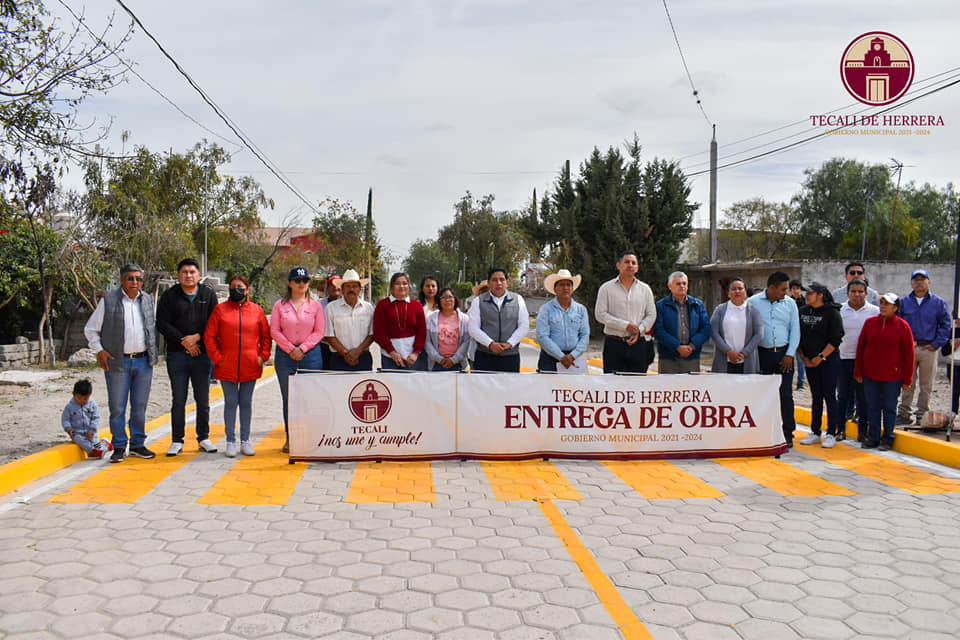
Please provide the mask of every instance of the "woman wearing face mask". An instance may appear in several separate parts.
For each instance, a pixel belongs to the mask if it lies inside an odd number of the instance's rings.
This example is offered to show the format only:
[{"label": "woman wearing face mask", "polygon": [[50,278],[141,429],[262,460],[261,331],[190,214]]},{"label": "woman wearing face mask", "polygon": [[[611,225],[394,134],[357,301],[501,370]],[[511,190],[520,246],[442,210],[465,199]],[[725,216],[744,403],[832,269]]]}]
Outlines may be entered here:
[{"label": "woman wearing face mask", "polygon": [[373,321],[373,335],[382,352],[382,369],[409,369],[415,366],[420,355],[424,350],[426,338],[426,324],[422,305],[410,299],[409,295],[410,283],[406,273],[400,272],[392,275],[390,282],[391,295],[380,300],[375,307]]},{"label": "woman wearing face mask", "polygon": [[235,427],[238,406],[240,417],[240,450],[244,455],[253,456],[255,451],[249,440],[252,411],[252,398],[256,380],[261,377],[263,364],[269,359],[272,342],[268,321],[262,308],[249,300],[249,281],[244,275],[232,275],[228,281],[230,299],[216,306],[208,321],[204,335],[205,346],[214,366],[214,375],[222,384],[224,395],[224,418],[227,443],[225,456],[235,458],[237,451]]},{"label": "woman wearing face mask", "polygon": [[728,285],[728,301],[717,306],[711,318],[712,338],[715,344],[715,351],[712,369],[713,373],[759,374],[759,362],[757,348],[764,336],[764,325],[760,311],[747,301],[747,292],[744,281],[739,278],[733,278]]}]

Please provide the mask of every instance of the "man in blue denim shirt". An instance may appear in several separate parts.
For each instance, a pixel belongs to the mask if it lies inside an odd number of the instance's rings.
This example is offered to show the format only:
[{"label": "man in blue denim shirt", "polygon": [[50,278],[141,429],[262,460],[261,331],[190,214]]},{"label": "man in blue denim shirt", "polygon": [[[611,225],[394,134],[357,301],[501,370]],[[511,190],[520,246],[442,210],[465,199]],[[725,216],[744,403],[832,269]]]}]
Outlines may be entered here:
[{"label": "man in blue denim shirt", "polygon": [[898,410],[897,424],[911,424],[914,411],[912,405],[915,392],[919,385],[915,416],[916,424],[920,424],[921,417],[929,408],[929,402],[938,363],[938,350],[950,341],[951,327],[951,314],[944,299],[930,292],[930,280],[928,270],[918,269],[911,274],[912,293],[901,298],[899,313],[910,326],[915,340],[915,372],[911,386],[902,389],[901,400]]},{"label": "man in blue denim shirt", "polygon": [[764,335],[758,349],[760,373],[770,375],[780,375],[780,406],[784,438],[789,447],[793,447],[793,433],[795,429],[794,403],[792,395],[792,383],[794,364],[794,358],[800,339],[800,324],[797,304],[787,295],[790,277],[785,273],[778,271],[769,276],[765,290],[749,298],[749,302],[759,309],[764,322]]},{"label": "man in blue denim shirt", "polygon": [[572,295],[581,282],[581,275],[572,276],[568,270],[563,269],[546,277],[544,284],[545,289],[556,296],[542,307],[538,314],[536,326],[537,339],[542,346],[537,369],[542,372],[558,372],[558,364],[565,368],[569,368],[574,365],[576,359],[584,355],[588,345],[590,331],[587,311],[585,307],[572,299]]}]

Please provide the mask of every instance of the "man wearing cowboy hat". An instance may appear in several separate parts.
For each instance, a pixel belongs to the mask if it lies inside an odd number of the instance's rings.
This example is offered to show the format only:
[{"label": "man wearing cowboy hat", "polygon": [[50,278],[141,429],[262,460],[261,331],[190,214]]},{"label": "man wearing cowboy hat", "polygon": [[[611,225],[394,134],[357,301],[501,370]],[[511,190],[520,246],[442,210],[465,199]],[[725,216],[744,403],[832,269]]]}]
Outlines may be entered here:
[{"label": "man wearing cowboy hat", "polygon": [[687,373],[700,371],[700,353],[702,346],[711,338],[711,329],[710,318],[702,301],[688,294],[688,279],[685,273],[676,270],[668,278],[668,284],[671,294],[656,302],[657,317],[654,327],[654,333],[657,343],[660,373]]},{"label": "man wearing cowboy hat", "polygon": [[519,372],[520,368],[519,344],[529,330],[529,315],[522,296],[508,291],[508,279],[505,269],[493,266],[488,273],[489,291],[478,296],[475,302],[468,311],[469,320],[469,332],[476,344],[476,351],[474,357],[474,368],[481,371]]},{"label": "man wearing cowboy hat", "polygon": [[339,286],[343,297],[328,302],[325,312],[326,318],[325,340],[331,348],[330,369],[340,371],[370,371],[372,367],[372,357],[368,349],[373,341],[373,305],[359,298],[362,287],[369,283],[369,278],[363,280],[354,269],[349,269],[340,277],[331,277],[330,281]]},{"label": "man wearing cowboy hat", "polygon": [[581,304],[573,300],[572,295],[581,283],[581,275],[572,276],[568,270],[562,269],[555,273],[547,276],[544,281],[544,288],[556,297],[545,304],[538,313],[536,332],[541,348],[538,365],[538,370],[542,372],[558,372],[558,363],[567,370],[585,353],[588,345],[590,330],[587,309]]}]

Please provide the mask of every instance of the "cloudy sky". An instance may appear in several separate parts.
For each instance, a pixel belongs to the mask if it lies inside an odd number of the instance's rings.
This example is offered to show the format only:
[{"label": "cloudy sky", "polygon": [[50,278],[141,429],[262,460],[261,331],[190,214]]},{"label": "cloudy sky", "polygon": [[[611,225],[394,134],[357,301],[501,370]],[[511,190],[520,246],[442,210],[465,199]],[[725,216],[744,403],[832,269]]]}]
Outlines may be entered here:
[{"label": "cloudy sky", "polygon": [[[646,158],[678,159],[688,175],[706,169],[711,127],[696,104],[661,0],[524,1],[518,0],[450,1],[375,0],[311,1],[129,0],[128,5],[178,62],[313,203],[330,196],[365,206],[366,189],[373,186],[375,218],[385,244],[400,259],[416,238],[434,238],[439,227],[452,221],[452,205],[466,192],[495,194],[497,208],[518,209],[551,184],[564,159],[578,165],[593,149],[618,145],[637,132]],[[716,124],[721,164],[772,149],[823,130],[810,124],[810,114],[861,112],[840,81],[840,58],[849,42],[866,31],[893,32],[908,45],[917,64],[913,88],[905,100],[960,72],[960,52],[956,40],[956,0],[872,1],[667,0],[688,66],[710,122]],[[718,209],[750,196],[784,201],[797,191],[805,170],[837,155],[870,162],[903,161],[903,178],[942,186],[956,179],[960,126],[960,88],[957,84],[904,107],[896,113],[942,115],[945,125],[920,136],[832,136],[719,173]],[[112,122],[109,148],[121,150],[120,131],[131,131],[130,142],[158,150],[184,150],[205,136],[236,152],[227,173],[254,175],[278,205],[267,221],[273,223],[301,202],[236,142],[225,143],[185,118],[133,76],[129,83],[84,104],[83,114]],[[206,127],[231,140],[236,139],[141,30],[125,49],[138,72]],[[697,226],[708,221],[708,175],[691,176]],[[83,5],[90,25],[101,24],[110,13],[128,19],[115,2],[90,0]],[[64,13],[55,0],[47,0],[55,14]]]}]

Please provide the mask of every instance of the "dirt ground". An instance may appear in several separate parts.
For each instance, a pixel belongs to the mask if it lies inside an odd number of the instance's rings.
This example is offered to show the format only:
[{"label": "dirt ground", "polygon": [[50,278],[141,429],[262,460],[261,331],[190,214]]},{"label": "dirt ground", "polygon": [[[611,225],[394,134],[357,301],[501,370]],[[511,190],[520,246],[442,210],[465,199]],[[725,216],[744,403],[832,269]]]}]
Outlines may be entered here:
[{"label": "dirt ground", "polygon": [[[71,397],[72,387],[76,380],[86,377],[93,382],[94,397],[101,409],[102,426],[106,428],[109,414],[103,372],[95,366],[81,367],[67,367],[59,369],[60,375],[30,387],[0,384],[0,465],[69,440],[59,424],[62,410]],[[147,412],[147,421],[169,411],[171,399],[169,382],[163,362],[154,369],[153,381]],[[931,410],[949,411],[951,397],[945,367],[940,367],[931,402]],[[810,407],[811,398],[808,387],[793,393],[798,406]],[[588,357],[601,357],[601,341],[591,341]],[[707,372],[712,361],[712,354],[705,351],[702,358],[702,368]],[[928,434],[943,439],[943,433]],[[535,333],[531,330],[530,336],[535,339]],[[650,369],[656,371],[656,363]]]}]

